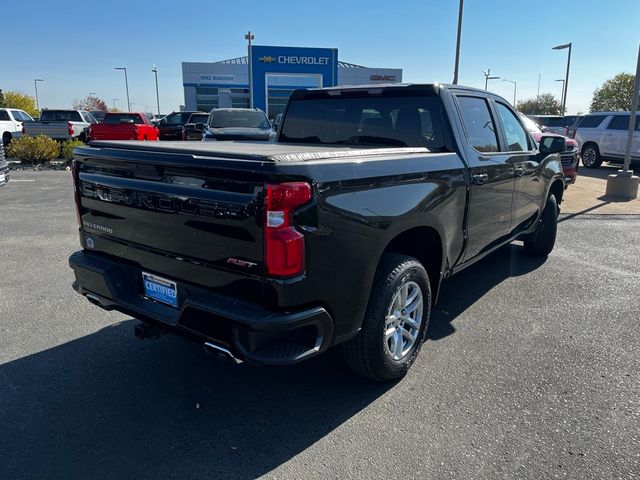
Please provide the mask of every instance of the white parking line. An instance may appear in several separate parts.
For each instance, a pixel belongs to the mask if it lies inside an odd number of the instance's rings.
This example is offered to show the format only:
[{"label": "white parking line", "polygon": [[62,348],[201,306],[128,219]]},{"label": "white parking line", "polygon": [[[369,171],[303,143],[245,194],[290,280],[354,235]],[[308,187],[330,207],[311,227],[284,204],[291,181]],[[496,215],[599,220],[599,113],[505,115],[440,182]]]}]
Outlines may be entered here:
[{"label": "white parking line", "polygon": [[18,182],[33,182],[36,180],[30,179],[11,179],[10,181],[11,183]]}]

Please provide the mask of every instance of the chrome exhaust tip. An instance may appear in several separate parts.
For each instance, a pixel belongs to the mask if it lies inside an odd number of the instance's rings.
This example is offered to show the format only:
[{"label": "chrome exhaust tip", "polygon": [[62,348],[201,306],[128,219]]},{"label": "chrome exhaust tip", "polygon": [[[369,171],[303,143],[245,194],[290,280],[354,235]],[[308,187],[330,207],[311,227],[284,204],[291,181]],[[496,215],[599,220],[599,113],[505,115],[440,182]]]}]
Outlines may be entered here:
[{"label": "chrome exhaust tip", "polygon": [[209,342],[205,342],[203,346],[206,353],[217,357],[231,360],[235,363],[240,365],[244,361],[234,356],[231,351],[226,348],[216,344]]}]

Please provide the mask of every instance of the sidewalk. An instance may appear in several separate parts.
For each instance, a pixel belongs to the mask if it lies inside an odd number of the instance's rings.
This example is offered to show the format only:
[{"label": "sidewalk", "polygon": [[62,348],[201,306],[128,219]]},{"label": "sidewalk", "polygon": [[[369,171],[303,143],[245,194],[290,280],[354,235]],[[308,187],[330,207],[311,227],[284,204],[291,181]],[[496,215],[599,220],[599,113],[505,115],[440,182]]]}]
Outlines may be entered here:
[{"label": "sidewalk", "polygon": [[626,201],[605,196],[607,177],[611,174],[615,174],[620,167],[610,166],[605,163],[598,169],[588,169],[581,166],[575,184],[569,186],[565,192],[561,208],[561,214],[590,214],[613,215],[640,215],[640,198]]}]

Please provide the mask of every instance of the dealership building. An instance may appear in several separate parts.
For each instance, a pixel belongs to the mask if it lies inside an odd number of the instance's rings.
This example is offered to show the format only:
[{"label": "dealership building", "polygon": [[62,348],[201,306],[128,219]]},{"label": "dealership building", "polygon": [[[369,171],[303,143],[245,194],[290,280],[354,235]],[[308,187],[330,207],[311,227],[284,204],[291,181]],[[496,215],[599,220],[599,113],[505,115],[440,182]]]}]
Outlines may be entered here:
[{"label": "dealership building", "polygon": [[214,108],[249,108],[252,102],[254,107],[264,110],[270,118],[282,112],[292,91],[301,88],[329,87],[343,85],[361,85],[385,83],[396,83],[402,81],[402,69],[392,68],[371,68],[338,60],[338,50],[331,48],[310,48],[252,45],[248,56],[213,62],[182,62],[182,69],[185,102],[184,106],[185,110],[209,111]]}]

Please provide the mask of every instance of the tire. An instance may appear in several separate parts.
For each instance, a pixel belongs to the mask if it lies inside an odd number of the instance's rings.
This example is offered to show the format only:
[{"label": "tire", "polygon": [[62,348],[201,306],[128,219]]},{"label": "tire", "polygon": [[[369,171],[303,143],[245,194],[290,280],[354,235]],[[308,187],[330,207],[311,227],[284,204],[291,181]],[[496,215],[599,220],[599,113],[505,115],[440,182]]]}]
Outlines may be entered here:
[{"label": "tire", "polygon": [[590,143],[583,147],[581,154],[583,166],[587,168],[591,168],[595,169],[600,167],[603,161],[598,148],[596,144]]},{"label": "tire", "polygon": [[557,231],[558,207],[556,197],[551,193],[546,202],[545,207],[540,217],[536,230],[529,237],[524,239],[524,247],[526,252],[532,255],[539,256],[547,256],[553,249],[555,242]]},{"label": "tire", "polygon": [[[399,254],[389,253],[383,255],[375,277],[361,331],[357,336],[343,345],[343,351],[347,365],[358,374],[376,381],[383,382],[395,380],[403,377],[414,362],[425,339],[431,313],[431,293],[428,275],[422,264],[413,257]],[[413,302],[405,302],[406,309],[400,307],[403,291],[407,300],[419,295]],[[401,314],[402,318],[396,317],[391,312],[395,308],[395,314]],[[411,307],[415,307],[413,311],[407,312]],[[404,337],[403,333],[407,334],[409,338]]]},{"label": "tire", "polygon": [[11,133],[7,132],[5,132],[2,137],[2,142],[4,147],[6,148],[9,144],[11,141],[12,137]]},{"label": "tire", "polygon": [[78,140],[82,141],[83,143],[87,143],[88,141],[87,137],[85,133],[83,133],[78,136]]}]

